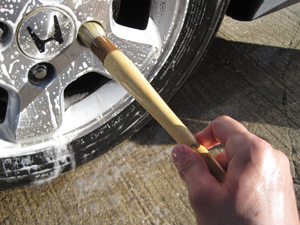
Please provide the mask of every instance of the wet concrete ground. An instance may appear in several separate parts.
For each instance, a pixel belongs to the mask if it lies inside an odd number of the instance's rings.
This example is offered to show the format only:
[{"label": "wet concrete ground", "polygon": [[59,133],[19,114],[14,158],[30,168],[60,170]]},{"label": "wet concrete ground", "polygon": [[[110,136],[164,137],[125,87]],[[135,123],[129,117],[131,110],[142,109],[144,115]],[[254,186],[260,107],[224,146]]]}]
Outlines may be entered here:
[{"label": "wet concrete ground", "polygon": [[[226,17],[215,39],[204,60],[169,104],[174,111],[193,132],[201,130],[211,121],[220,115],[226,114],[240,121],[251,131],[270,142],[274,147],[283,151],[290,159],[297,197],[300,203],[300,126],[299,115],[300,109],[299,100],[300,90],[299,86],[300,78],[300,3],[289,8],[252,22],[239,22]],[[137,134],[103,156],[42,186],[29,186],[0,192],[0,224],[7,224],[195,224],[195,220],[188,202],[186,187],[180,179],[172,162],[170,153],[175,143],[169,136],[155,121],[151,121]],[[223,149],[219,147],[212,150],[215,154]]]}]

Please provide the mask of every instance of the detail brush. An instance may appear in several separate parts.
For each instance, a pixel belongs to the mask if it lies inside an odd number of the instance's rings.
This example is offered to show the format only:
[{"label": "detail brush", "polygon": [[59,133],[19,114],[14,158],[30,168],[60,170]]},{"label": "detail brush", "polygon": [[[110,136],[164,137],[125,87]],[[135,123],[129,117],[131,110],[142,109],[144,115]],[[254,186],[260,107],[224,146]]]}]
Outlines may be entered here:
[{"label": "detail brush", "polygon": [[221,183],[225,175],[225,171],[219,163],[212,156],[204,146],[200,145],[194,136],[168,106],[154,89],[143,75],[137,68],[118,48],[113,45],[105,35],[104,29],[98,22],[87,22],[79,28],[78,36],[82,43],[88,47],[99,59],[114,79],[124,87],[135,99],[140,104],[154,117],[175,140],[179,143],[188,145],[204,159],[208,166],[213,176]]}]

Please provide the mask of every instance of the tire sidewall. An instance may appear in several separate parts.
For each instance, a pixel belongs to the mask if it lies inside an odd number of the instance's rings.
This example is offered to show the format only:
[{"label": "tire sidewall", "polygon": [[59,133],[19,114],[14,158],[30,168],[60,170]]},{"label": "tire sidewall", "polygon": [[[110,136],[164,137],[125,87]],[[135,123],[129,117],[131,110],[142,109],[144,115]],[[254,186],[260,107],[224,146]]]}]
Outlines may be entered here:
[{"label": "tire sidewall", "polygon": [[[119,144],[134,134],[146,124],[152,117],[135,100],[125,108],[113,118],[103,125],[93,131],[82,136],[61,147],[51,147],[29,155],[24,155],[8,157],[0,159],[0,190],[2,190],[32,183],[37,181],[53,179],[63,173],[67,172],[100,156]],[[167,103],[192,72],[195,67],[202,58],[205,52],[220,24],[224,15],[228,1],[226,0],[190,0],[184,24],[178,39],[170,55],[158,73],[150,83]],[[36,169],[22,170],[22,163],[24,159],[30,163],[25,166]]]}]

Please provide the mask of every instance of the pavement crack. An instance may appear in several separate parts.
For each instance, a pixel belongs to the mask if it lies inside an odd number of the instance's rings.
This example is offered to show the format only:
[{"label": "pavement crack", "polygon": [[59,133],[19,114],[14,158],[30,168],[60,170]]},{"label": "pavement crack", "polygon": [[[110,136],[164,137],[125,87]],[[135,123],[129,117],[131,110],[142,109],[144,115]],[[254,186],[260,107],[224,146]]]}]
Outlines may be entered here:
[{"label": "pavement crack", "polygon": [[289,56],[287,63],[282,73],[282,85],[283,89],[282,100],[283,113],[286,119],[287,129],[287,136],[288,140],[287,141],[288,145],[286,146],[289,148],[288,154],[289,152],[288,158],[290,159],[291,171],[293,177],[295,178],[296,174],[295,167],[296,166],[294,161],[293,158],[293,157],[296,153],[296,149],[293,148],[292,137],[292,133],[291,135],[292,129],[291,119],[289,115],[289,104],[288,87],[286,75],[289,70],[289,69],[291,62],[291,57]]},{"label": "pavement crack", "polygon": [[[297,28],[297,29],[294,34],[292,38],[291,39],[290,43],[289,44],[289,48],[296,48],[299,42],[294,43],[295,39],[297,42],[298,38],[298,34],[300,29],[299,26],[300,28],[300,23],[299,21]],[[294,45],[295,43],[295,47]]]}]

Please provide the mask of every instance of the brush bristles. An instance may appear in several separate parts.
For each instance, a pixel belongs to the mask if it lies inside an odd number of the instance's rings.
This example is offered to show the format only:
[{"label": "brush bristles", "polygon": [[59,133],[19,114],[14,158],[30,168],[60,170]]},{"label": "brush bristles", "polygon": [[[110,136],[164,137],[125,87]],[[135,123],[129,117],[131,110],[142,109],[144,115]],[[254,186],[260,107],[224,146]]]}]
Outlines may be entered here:
[{"label": "brush bristles", "polygon": [[93,40],[97,37],[101,36],[105,36],[105,32],[103,28],[99,23],[95,22],[87,22],[82,25],[81,26],[78,32],[78,36],[83,44],[90,48],[90,46]]}]

